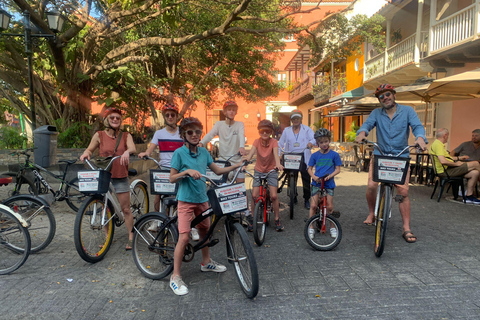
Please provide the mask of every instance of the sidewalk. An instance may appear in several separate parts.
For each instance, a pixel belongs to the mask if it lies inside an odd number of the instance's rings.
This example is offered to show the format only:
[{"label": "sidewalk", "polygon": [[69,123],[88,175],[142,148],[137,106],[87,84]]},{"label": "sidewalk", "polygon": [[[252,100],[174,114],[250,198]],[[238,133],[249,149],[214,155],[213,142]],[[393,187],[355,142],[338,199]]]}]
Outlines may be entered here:
[{"label": "sidewalk", "polygon": [[[238,284],[231,265],[226,261],[225,244],[222,227],[214,236],[220,238],[220,243],[211,249],[212,257],[229,268],[224,274],[200,273],[200,254],[196,255],[193,261],[182,265],[183,277],[191,292],[185,297],[176,297],[168,286],[168,279],[154,281],[143,277],[134,264],[131,253],[124,251],[126,232],[124,225],[116,229],[113,245],[104,260],[94,265],[84,262],[76,253],[73,242],[73,223],[76,215],[63,202],[54,204],[53,208],[57,221],[57,233],[51,245],[39,254],[30,256],[25,265],[11,275],[0,277],[0,319],[209,319],[476,319],[480,319],[480,256],[479,251],[480,207],[443,200],[439,203],[429,198],[433,187],[411,186],[412,215],[411,228],[419,240],[414,244],[407,244],[401,236],[401,219],[395,202],[387,236],[386,248],[382,258],[375,258],[373,251],[374,227],[361,224],[368,213],[365,198],[367,173],[358,173],[342,168],[341,174],[336,178],[335,209],[341,211],[342,241],[333,252],[314,252],[303,237],[304,220],[309,214],[301,205],[302,190],[299,186],[299,200],[293,220],[288,220],[288,209],[282,204],[280,215],[286,231],[278,233],[269,226],[264,246],[254,248],[260,276],[260,292],[254,301],[245,298]],[[280,193],[280,202],[287,203],[286,191]]]}]

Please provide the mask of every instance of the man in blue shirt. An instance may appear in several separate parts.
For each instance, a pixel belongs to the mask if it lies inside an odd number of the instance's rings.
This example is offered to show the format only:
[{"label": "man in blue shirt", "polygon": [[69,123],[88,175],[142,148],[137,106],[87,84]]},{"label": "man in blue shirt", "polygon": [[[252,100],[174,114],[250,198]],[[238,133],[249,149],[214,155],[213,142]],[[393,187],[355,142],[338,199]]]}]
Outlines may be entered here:
[{"label": "man in blue shirt", "polygon": [[[393,86],[389,84],[382,84],[376,90],[375,95],[378,99],[382,107],[374,110],[357,132],[357,136],[354,142],[361,143],[373,128],[376,127],[377,143],[385,154],[397,154],[403,150],[408,144],[408,139],[411,129],[421,149],[426,151],[426,143],[425,130],[416,113],[412,107],[397,104],[395,101],[395,91]],[[403,222],[403,237],[407,242],[412,243],[416,241],[416,236],[410,231],[410,201],[408,195],[409,172],[404,185],[396,185],[398,197],[399,207]],[[376,199],[376,192],[378,184],[372,180],[373,160],[370,163],[368,183],[366,196],[369,209],[369,214],[364,223],[370,225],[374,223],[374,214]],[[373,155],[380,155],[379,151],[375,150]],[[409,153],[404,153],[402,157],[409,157]]]}]

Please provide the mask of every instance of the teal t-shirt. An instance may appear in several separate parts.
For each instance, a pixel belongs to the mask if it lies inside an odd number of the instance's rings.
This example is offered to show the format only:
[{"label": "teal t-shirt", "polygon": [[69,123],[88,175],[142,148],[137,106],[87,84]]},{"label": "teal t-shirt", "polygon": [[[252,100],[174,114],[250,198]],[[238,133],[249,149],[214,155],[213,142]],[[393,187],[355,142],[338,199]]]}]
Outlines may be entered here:
[{"label": "teal t-shirt", "polygon": [[[189,150],[185,145],[175,150],[171,162],[171,167],[181,172],[190,169],[196,170],[205,175],[207,169],[213,161],[212,157],[206,149],[202,147],[198,147],[196,156],[192,156]],[[208,201],[207,190],[205,181],[200,180],[196,180],[190,177],[179,180],[179,188],[177,194],[177,200],[192,203],[202,203]]]}]

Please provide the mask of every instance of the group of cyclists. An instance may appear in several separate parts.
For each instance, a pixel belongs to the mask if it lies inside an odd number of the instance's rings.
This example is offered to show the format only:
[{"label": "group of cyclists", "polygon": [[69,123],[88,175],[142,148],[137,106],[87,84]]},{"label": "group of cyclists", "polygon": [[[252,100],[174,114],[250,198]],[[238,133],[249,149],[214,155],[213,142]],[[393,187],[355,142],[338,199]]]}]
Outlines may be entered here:
[{"label": "group of cyclists", "polygon": [[[146,151],[139,153],[139,157],[150,156],[158,146],[161,165],[170,168],[170,182],[179,182],[177,197],[179,239],[174,254],[174,270],[170,280],[170,286],[176,295],[184,295],[188,293],[188,288],[182,280],[180,272],[183,254],[190,237],[197,239],[204,236],[209,227],[209,218],[197,226],[197,230],[191,230],[190,224],[194,217],[208,208],[208,200],[205,183],[199,180],[208,168],[219,175],[227,173],[241,166],[244,160],[251,160],[256,155],[252,193],[253,201],[245,214],[248,230],[251,231],[253,222],[252,214],[255,200],[259,195],[259,183],[257,178],[275,169],[280,171],[284,169],[279,157],[283,151],[290,152],[303,153],[303,162],[300,169],[303,185],[304,204],[310,215],[314,216],[319,200],[320,179],[324,179],[327,198],[327,211],[333,214],[334,177],[340,172],[341,162],[339,154],[330,149],[331,133],[326,129],[321,128],[315,132],[307,126],[302,124],[303,114],[299,109],[290,113],[291,126],[286,128],[278,141],[272,137],[274,126],[270,120],[260,120],[257,126],[259,138],[255,140],[249,153],[245,152],[245,131],[243,123],[234,120],[239,108],[234,100],[227,100],[222,107],[226,120],[216,122],[213,128],[201,139],[203,132],[203,125],[197,118],[191,117],[184,118],[177,127],[180,118],[178,106],[169,102],[163,106],[161,111],[165,121],[165,127],[157,131]],[[422,149],[425,149],[425,131],[412,107],[402,106],[395,103],[395,91],[392,85],[385,84],[376,89],[375,94],[383,108],[376,109],[358,131],[357,142],[361,142],[373,128],[377,126],[377,140],[387,153],[407,145],[410,126]],[[125,214],[126,225],[130,232],[126,250],[132,249],[132,233],[133,219],[128,207],[129,201],[127,170],[130,155],[136,151],[131,135],[121,132],[122,112],[115,108],[108,108],[104,113],[105,130],[97,132],[79,160],[88,159],[98,147],[100,156],[113,155],[122,155],[120,161],[114,164],[112,170],[112,181]],[[407,242],[415,242],[416,238],[409,228],[410,206],[408,198],[408,179],[404,186],[397,186],[401,212],[404,224],[403,236]],[[275,231],[285,230],[279,218],[278,183],[278,173],[268,176],[268,183],[275,220]],[[215,164],[210,154],[203,146],[219,135],[219,155],[225,157],[238,154],[230,159],[231,166],[223,168]],[[201,271],[224,272],[226,267],[210,259],[209,248],[205,247],[202,251]],[[374,223],[373,211],[376,184],[371,179],[372,164],[370,168],[367,196],[370,212],[364,224]],[[155,210],[160,211],[160,196],[156,196],[154,203]],[[238,184],[245,181],[245,174],[240,174],[237,179]],[[310,150],[315,145],[320,149],[312,155]],[[336,238],[336,230],[331,228],[331,237]]]}]

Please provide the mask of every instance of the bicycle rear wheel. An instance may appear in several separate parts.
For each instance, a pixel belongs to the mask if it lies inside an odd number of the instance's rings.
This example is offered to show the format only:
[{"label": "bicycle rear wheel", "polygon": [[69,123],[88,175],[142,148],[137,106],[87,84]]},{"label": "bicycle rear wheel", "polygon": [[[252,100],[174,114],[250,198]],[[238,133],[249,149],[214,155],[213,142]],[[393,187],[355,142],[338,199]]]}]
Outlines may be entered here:
[{"label": "bicycle rear wheel", "polygon": [[[306,222],[304,230],[304,235],[307,242],[310,246],[316,250],[322,251],[326,251],[333,250],[340,242],[342,238],[342,230],[340,225],[338,221],[333,217],[329,215],[326,216],[325,228],[322,229],[323,220],[323,214],[317,214],[313,216]],[[310,230],[314,230],[312,235],[310,234]]]},{"label": "bicycle rear wheel", "polygon": [[2,187],[2,190],[6,190],[9,197],[20,194],[27,194],[38,195],[38,191],[33,181],[21,174],[17,182],[17,172],[5,172],[0,174],[5,176],[12,177],[14,181],[7,186]]},{"label": "bicycle rear wheel", "polygon": [[102,226],[102,216],[105,205],[103,196],[95,196],[88,198],[83,204],[77,213],[74,225],[74,241],[76,250],[82,259],[91,263],[95,263],[102,260],[111,246],[114,234],[115,224],[112,215],[113,209],[110,205],[106,210],[105,219]]},{"label": "bicycle rear wheel", "polygon": [[78,212],[79,209],[81,205],[86,198],[87,196],[79,191],[78,186],[79,185],[78,181],[78,177],[77,177],[68,182],[68,183],[65,190],[65,199],[68,205],[73,211]]},{"label": "bicycle rear wheel", "polygon": [[31,240],[31,253],[36,253],[46,248],[50,244],[54,237],[56,232],[56,220],[50,208],[33,196],[27,195],[19,195],[7,199],[2,203],[20,215],[27,221]]},{"label": "bicycle rear wheel", "polygon": [[237,278],[243,291],[248,298],[252,299],[257,295],[259,287],[258,271],[256,261],[253,253],[253,249],[249,241],[246,233],[242,226],[238,222],[234,222],[230,227],[226,227],[227,253],[229,261],[233,263]]},{"label": "bicycle rear wheel", "polygon": [[137,180],[131,183],[130,190],[130,195],[131,209],[134,219],[138,219],[142,216],[149,212],[149,197],[146,183],[140,180]]},{"label": "bicycle rear wheel", "polygon": [[392,187],[382,184],[379,186],[380,190],[380,199],[376,221],[375,242],[374,251],[376,256],[379,257],[382,255],[385,247],[385,240],[387,227],[391,208],[392,194]]},{"label": "bicycle rear wheel", "polygon": [[296,189],[295,176],[293,172],[292,171],[289,175],[288,193],[289,197],[289,213],[290,219],[293,219],[294,215],[294,209],[296,193]]},{"label": "bicycle rear wheel", "polygon": [[8,274],[16,270],[22,266],[29,256],[31,243],[29,233],[27,228],[23,227],[19,220],[11,213],[0,207],[0,275]]},{"label": "bicycle rear wheel", "polygon": [[178,232],[174,224],[171,225],[162,231],[161,228],[166,222],[167,218],[157,213],[152,213],[143,217],[135,224],[133,242],[133,258],[137,267],[145,277],[156,280],[161,279],[167,276],[172,272],[175,246],[178,240]]},{"label": "bicycle rear wheel", "polygon": [[264,212],[265,204],[263,200],[264,199],[259,199],[257,203],[255,205],[253,216],[253,233],[256,245],[260,247],[263,243],[265,239],[266,231],[266,226],[267,222],[265,218]]}]

